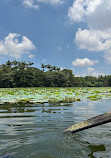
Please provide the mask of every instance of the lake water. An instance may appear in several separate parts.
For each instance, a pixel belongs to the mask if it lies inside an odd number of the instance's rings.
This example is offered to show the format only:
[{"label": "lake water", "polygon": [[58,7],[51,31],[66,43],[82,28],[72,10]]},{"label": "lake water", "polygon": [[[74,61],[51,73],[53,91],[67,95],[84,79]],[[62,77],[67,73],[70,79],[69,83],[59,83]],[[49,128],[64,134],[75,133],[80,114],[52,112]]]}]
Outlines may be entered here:
[{"label": "lake water", "polygon": [[71,104],[59,104],[55,105],[46,103],[47,104],[10,104],[0,105],[0,155],[7,155],[6,157],[8,158],[8,156],[16,158],[111,158],[111,123],[110,123],[93,128],[86,130],[73,134],[65,134],[63,131],[71,125],[81,121],[103,113],[111,110],[111,100],[103,101],[97,101],[83,100],[80,102],[75,102]]}]

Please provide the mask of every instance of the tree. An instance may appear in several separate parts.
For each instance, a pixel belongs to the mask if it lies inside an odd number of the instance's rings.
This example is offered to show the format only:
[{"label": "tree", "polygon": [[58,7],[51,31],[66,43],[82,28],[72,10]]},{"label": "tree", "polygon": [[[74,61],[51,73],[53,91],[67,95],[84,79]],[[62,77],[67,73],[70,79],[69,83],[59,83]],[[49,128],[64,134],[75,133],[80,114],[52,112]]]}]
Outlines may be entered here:
[{"label": "tree", "polygon": [[[90,76],[80,77],[74,77],[72,70],[68,69],[66,69],[60,70],[60,67],[48,64],[48,65],[41,64],[41,68],[44,70],[37,69],[39,68],[32,67],[33,63],[28,61],[29,62],[23,61],[15,61],[17,60],[9,61],[9,60],[4,64],[0,65],[0,87],[9,87],[7,88],[14,87],[40,87],[44,86],[49,87],[96,87],[111,86],[111,75],[95,77]],[[47,71],[44,72],[44,71],[45,67]]]},{"label": "tree", "polygon": [[45,77],[44,86],[49,87],[68,87],[69,85],[69,81],[67,75],[66,77],[64,73],[59,71],[60,72],[53,71],[55,72],[47,71],[49,72],[45,72]]},{"label": "tree", "polygon": [[12,75],[13,77],[13,72],[11,70],[11,62],[9,61],[7,62],[5,63],[7,64],[2,64],[0,67],[0,87],[5,87],[3,88],[9,87],[13,87],[14,86],[13,83],[13,79]]},{"label": "tree", "polygon": [[42,71],[44,72],[45,65],[41,63],[41,67],[43,70]]},{"label": "tree", "polygon": [[108,86],[111,86],[111,76],[110,74],[108,81]]},{"label": "tree", "polygon": [[8,60],[6,63],[7,66],[11,67],[12,63],[12,62]]},{"label": "tree", "polygon": [[74,86],[74,73],[73,75],[72,70],[68,69],[63,69],[62,71],[67,77],[69,81],[69,86],[71,86],[69,87]]},{"label": "tree", "polygon": [[29,66],[33,66],[31,65],[35,64],[29,61],[28,64]]}]

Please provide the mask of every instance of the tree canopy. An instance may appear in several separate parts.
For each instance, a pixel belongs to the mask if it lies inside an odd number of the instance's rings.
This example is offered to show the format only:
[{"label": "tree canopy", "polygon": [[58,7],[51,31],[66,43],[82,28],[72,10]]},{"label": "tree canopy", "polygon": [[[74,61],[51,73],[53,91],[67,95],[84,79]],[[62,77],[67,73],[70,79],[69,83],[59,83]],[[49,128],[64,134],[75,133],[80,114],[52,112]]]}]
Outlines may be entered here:
[{"label": "tree canopy", "polygon": [[105,76],[94,77],[90,76],[80,77],[75,77],[71,69],[62,69],[61,71],[60,67],[54,66],[49,64],[47,65],[41,64],[41,70],[33,66],[34,63],[27,61],[29,62],[23,61],[15,61],[17,60],[9,61],[9,60],[4,64],[0,65],[0,87],[3,88],[23,87],[104,87],[108,86],[107,87],[111,86],[111,75]]}]

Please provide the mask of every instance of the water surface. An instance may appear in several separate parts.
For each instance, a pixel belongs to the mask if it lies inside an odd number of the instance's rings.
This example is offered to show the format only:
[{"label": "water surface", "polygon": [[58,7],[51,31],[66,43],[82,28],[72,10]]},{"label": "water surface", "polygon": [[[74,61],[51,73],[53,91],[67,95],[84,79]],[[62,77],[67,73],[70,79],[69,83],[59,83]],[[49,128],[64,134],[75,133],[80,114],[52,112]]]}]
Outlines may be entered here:
[{"label": "water surface", "polygon": [[93,128],[79,132],[75,134],[71,134],[67,135],[63,131],[71,125],[84,120],[103,113],[111,110],[111,100],[97,101],[83,100],[80,102],[75,102],[71,104],[64,104],[66,103],[58,104],[51,104],[47,103],[41,104],[8,104],[0,105],[0,155],[9,155],[15,158],[74,158],[111,158],[111,123],[110,123]]}]

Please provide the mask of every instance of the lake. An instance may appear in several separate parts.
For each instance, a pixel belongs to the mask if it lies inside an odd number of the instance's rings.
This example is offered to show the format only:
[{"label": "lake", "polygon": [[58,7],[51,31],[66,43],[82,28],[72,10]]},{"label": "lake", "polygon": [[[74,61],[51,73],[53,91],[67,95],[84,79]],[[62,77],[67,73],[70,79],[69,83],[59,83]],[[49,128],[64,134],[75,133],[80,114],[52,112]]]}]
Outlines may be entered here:
[{"label": "lake", "polygon": [[73,134],[64,134],[64,130],[70,126],[76,123],[92,117],[103,113],[111,110],[111,99],[103,100],[98,100],[94,101],[87,99],[83,99],[79,102],[69,103],[59,103],[53,104],[49,103],[39,104],[29,104],[31,103],[25,104],[21,103],[11,104],[7,103],[0,106],[0,155],[5,155],[16,158],[74,158],[106,158],[111,157],[111,123],[109,123],[96,127],[89,129]]}]

